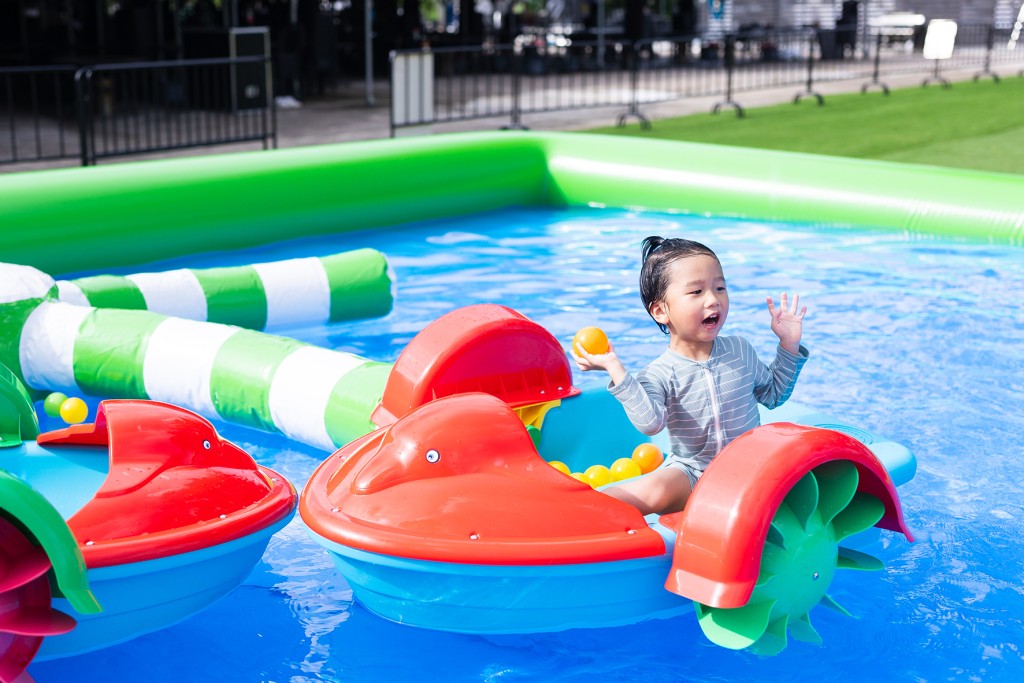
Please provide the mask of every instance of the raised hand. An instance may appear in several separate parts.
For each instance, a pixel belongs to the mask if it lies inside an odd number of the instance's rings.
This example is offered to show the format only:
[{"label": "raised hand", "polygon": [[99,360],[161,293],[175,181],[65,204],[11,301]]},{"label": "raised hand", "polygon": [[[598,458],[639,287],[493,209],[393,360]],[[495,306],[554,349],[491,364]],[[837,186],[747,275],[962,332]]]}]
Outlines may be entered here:
[{"label": "raised hand", "polygon": [[790,352],[796,354],[799,350],[799,345],[802,335],[802,323],[807,311],[806,306],[799,308],[799,294],[794,294],[791,305],[787,300],[787,293],[782,292],[780,306],[776,307],[772,297],[767,297],[767,305],[771,318],[771,329],[778,337],[780,341],[780,346]]},{"label": "raised hand", "polygon": [[570,349],[570,354],[578,367],[581,371],[604,370],[608,372],[613,384],[618,384],[626,374],[624,367],[614,350],[613,344],[609,340],[608,352],[601,354],[591,354],[582,348],[578,354],[575,349]]}]

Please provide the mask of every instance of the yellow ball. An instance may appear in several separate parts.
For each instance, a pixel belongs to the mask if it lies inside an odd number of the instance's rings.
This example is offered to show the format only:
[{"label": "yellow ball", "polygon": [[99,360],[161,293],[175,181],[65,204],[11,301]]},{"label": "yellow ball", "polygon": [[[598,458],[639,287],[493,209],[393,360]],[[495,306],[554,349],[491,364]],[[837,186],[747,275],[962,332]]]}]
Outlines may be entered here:
[{"label": "yellow ball", "polygon": [[580,472],[574,472],[569,475],[576,479],[587,483],[584,474]]},{"label": "yellow ball", "polygon": [[583,481],[595,488],[611,483],[612,477],[610,470],[605,465],[591,465],[583,474]]},{"label": "yellow ball", "polygon": [[609,342],[605,333],[599,328],[591,326],[580,329],[576,334],[573,341],[573,349],[579,356],[581,348],[592,354],[603,354],[608,352],[609,348]]},{"label": "yellow ball", "polygon": [[642,473],[640,465],[630,458],[623,457],[616,460],[612,465],[610,469],[611,477],[613,481],[620,481],[631,478],[640,476]]},{"label": "yellow ball", "polygon": [[638,445],[633,452],[631,457],[639,467],[641,472],[644,474],[651,472],[661,465],[664,460],[664,456],[659,448],[653,444],[648,443]]},{"label": "yellow ball", "polygon": [[82,422],[87,418],[89,410],[87,404],[81,399],[76,397],[72,397],[65,400],[60,407],[60,415],[63,421],[69,424],[77,424]]},{"label": "yellow ball", "polygon": [[570,474],[570,470],[568,466],[564,462],[558,461],[550,461],[549,464],[557,470],[565,474]]}]

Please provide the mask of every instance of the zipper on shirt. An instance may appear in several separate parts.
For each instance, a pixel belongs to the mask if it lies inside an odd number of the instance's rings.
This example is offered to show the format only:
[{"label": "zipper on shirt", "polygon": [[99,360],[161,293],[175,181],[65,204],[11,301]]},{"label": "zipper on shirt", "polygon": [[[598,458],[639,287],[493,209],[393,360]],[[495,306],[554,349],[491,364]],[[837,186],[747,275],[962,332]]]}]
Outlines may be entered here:
[{"label": "zipper on shirt", "polygon": [[702,367],[709,395],[713,416],[714,423],[713,428],[716,445],[716,455],[723,449],[723,436],[721,431],[720,408],[711,370],[707,367]]}]

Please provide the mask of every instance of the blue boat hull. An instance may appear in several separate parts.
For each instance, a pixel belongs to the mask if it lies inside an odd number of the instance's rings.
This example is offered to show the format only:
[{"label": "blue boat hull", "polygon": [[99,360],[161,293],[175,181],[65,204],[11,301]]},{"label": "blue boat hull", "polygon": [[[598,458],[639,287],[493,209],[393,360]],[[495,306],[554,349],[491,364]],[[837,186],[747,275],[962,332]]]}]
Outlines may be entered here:
[{"label": "blue boat hull", "polygon": [[389,620],[423,628],[453,632],[483,634],[551,632],[583,627],[623,625],[654,618],[665,618],[692,611],[692,602],[661,588],[671,564],[671,555],[612,562],[548,566],[469,565],[406,559],[352,549],[318,538],[352,588],[355,596],[367,609]]},{"label": "blue boat hull", "polygon": [[112,645],[174,624],[205,608],[241,584],[260,560],[272,535],[289,523],[290,516],[251,535],[212,547],[148,561],[90,569],[87,573],[90,586],[103,609],[99,614],[79,614],[66,600],[54,599],[53,606],[75,617],[79,624],[70,633],[44,639],[35,660],[44,660],[74,655]]}]

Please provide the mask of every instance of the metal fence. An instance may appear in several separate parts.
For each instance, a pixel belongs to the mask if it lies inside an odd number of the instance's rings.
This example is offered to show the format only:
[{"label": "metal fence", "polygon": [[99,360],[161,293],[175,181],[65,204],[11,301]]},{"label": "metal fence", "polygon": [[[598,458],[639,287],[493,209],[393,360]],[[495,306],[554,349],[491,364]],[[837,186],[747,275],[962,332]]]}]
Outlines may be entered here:
[{"label": "metal fence", "polygon": [[77,158],[82,165],[94,165],[101,159],[198,147],[258,142],[265,148],[276,147],[277,125],[268,57],[251,57],[114,64],[88,66],[32,67],[0,69],[0,115],[6,118],[5,134],[0,141],[0,164]]},{"label": "metal fence", "polygon": [[[884,33],[858,34],[853,28],[764,30],[730,34],[717,41],[700,40],[697,36],[679,36],[637,41],[579,41],[566,37],[540,36],[510,44],[392,52],[391,131],[393,136],[402,129],[465,120],[500,117],[509,119],[505,128],[523,128],[524,114],[601,107],[622,107],[618,125],[633,117],[648,126],[645,105],[699,96],[720,96],[712,111],[730,107],[742,116],[741,93],[763,89],[794,86],[794,100],[813,98],[822,105],[825,98],[815,91],[815,84],[828,81],[860,80],[864,91],[875,85],[888,93],[885,77],[920,73],[923,85],[936,81],[948,86],[940,71],[974,69],[977,77],[1000,78],[993,69],[1024,66],[1024,47],[1011,50],[1010,31],[986,25],[959,26],[952,55],[948,60],[924,59],[919,40],[895,39]],[[868,45],[857,45],[854,40],[867,38]]]},{"label": "metal fence", "polygon": [[28,161],[45,161],[79,157],[74,90],[74,66],[0,68],[0,122],[4,123],[0,137],[0,164]]},{"label": "metal fence", "polygon": [[264,149],[276,146],[276,119],[270,75],[270,60],[264,57],[246,57],[85,67],[76,73],[79,127],[82,165],[90,165],[101,159],[127,155],[248,142],[262,142]]}]

